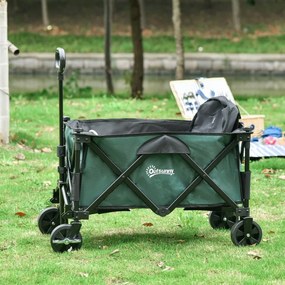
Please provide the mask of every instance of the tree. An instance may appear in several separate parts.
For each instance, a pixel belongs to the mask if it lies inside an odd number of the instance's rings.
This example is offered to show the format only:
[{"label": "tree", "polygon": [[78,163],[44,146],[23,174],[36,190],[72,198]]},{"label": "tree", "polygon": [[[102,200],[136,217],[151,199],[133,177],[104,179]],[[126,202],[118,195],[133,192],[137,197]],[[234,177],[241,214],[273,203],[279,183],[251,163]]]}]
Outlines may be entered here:
[{"label": "tree", "polygon": [[181,28],[181,17],[180,4],[180,0],[172,0],[172,9],[173,15],[172,13],[172,18],[174,29],[174,33],[176,44],[176,80],[180,80],[184,78],[184,69],[185,71],[184,62],[184,55],[183,38]]},{"label": "tree", "polygon": [[48,9],[47,4],[47,0],[41,0],[42,13],[42,17],[43,25],[45,28],[49,28],[47,27],[51,24],[49,22]]},{"label": "tree", "polygon": [[104,26],[105,30],[104,43],[105,65],[105,73],[106,77],[107,91],[109,94],[113,94],[114,92],[113,82],[112,77],[111,56],[111,37],[112,17],[112,5],[113,0],[103,0],[104,4]]},{"label": "tree", "polygon": [[142,39],[141,18],[139,0],[129,0],[130,12],[131,31],[133,44],[134,62],[133,71],[131,81],[131,96],[134,98],[142,98],[143,94],[143,79],[144,75],[143,54],[143,43]]},{"label": "tree", "polygon": [[232,8],[233,20],[234,30],[239,33],[241,31],[240,14],[240,5],[239,0],[232,0]]},{"label": "tree", "polygon": [[146,19],[145,8],[145,4],[144,0],[139,0],[141,15],[141,27],[143,31],[146,27]]}]

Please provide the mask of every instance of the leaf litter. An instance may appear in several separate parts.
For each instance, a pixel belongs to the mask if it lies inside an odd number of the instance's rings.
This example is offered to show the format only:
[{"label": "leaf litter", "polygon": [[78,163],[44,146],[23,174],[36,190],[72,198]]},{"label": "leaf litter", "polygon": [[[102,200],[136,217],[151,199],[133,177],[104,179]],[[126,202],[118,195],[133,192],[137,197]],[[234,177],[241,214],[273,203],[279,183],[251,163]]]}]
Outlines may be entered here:
[{"label": "leaf litter", "polygon": [[258,260],[262,258],[262,257],[259,251],[257,250],[250,250],[252,251],[248,251],[247,254],[249,256],[256,260]]},{"label": "leaf litter", "polygon": [[170,271],[174,270],[174,268],[165,264],[163,261],[161,261],[157,263],[157,265],[163,272],[166,271]]}]

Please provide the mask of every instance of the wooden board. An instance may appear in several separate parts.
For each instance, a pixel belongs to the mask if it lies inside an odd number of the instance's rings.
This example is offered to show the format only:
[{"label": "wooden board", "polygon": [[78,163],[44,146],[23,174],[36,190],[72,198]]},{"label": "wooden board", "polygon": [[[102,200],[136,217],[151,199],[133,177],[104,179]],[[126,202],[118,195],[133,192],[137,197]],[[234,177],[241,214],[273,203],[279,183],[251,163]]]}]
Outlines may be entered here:
[{"label": "wooden board", "polygon": [[212,97],[220,96],[224,96],[234,103],[235,101],[231,91],[224,77],[218,77],[216,78],[201,78],[189,80],[180,80],[170,81],[170,87],[175,98],[178,106],[183,118],[188,119],[192,119],[196,113],[200,105],[204,103],[208,99]]}]

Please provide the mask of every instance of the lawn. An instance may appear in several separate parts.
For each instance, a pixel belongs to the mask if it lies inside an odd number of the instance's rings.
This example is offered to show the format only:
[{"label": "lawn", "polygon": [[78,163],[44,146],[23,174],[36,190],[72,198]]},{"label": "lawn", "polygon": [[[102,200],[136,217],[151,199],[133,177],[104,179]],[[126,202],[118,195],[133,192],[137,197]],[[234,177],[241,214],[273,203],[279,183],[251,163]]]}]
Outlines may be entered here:
[{"label": "lawn", "polygon": [[[185,52],[197,52],[203,50],[204,53],[284,53],[285,49],[285,35],[277,35],[258,37],[253,37],[244,35],[238,38],[205,38],[197,36],[184,36],[184,48]],[[104,50],[104,40],[102,36],[70,35],[54,35],[26,32],[11,32],[9,35],[9,40],[17,45],[22,52],[49,52],[54,50],[59,46],[63,46],[68,47],[68,52],[81,52],[85,53],[90,52],[95,52],[102,53]],[[143,43],[145,52],[154,53],[173,53],[175,50],[175,41],[172,36],[164,35],[159,35],[155,36],[144,36]],[[112,38],[112,53],[129,53],[133,51],[132,42],[130,36],[124,36],[114,35]]]},{"label": "lawn", "polygon": [[[49,243],[49,237],[40,233],[37,226],[37,217],[41,210],[50,205],[49,200],[58,178],[56,169],[58,164],[56,153],[58,131],[57,122],[57,95],[49,90],[33,94],[11,94],[11,144],[0,147],[0,222],[0,261],[1,265],[0,278],[3,284],[129,284],[285,284],[284,270],[285,194],[284,190],[285,160],[278,158],[251,162],[252,178],[251,214],[263,229],[263,240],[258,246],[244,247],[237,247],[232,244],[229,232],[225,230],[213,230],[209,225],[207,212],[199,211],[184,212],[178,209],[165,218],[158,217],[149,210],[135,210],[128,213],[114,213],[102,215],[92,215],[89,221],[83,221],[82,233],[83,245],[81,251],[58,254],[53,252]],[[159,97],[149,96],[139,101],[121,95],[110,97],[103,94],[94,94],[89,90],[78,90],[78,96],[65,96],[65,114],[77,118],[133,117],[142,118],[172,118],[181,119],[174,99],[169,93]],[[285,97],[249,98],[236,96],[237,101],[250,113],[263,113],[266,117],[266,125],[277,125],[285,129],[284,109],[285,105]]]}]

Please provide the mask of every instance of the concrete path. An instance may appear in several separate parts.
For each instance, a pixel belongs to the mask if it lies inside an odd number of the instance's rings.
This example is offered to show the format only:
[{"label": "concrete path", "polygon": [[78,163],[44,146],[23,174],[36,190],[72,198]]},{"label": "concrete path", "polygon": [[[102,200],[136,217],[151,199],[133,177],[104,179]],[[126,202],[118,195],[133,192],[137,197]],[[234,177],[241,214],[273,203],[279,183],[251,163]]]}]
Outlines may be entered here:
[{"label": "concrete path", "polygon": [[[235,74],[248,74],[281,75],[285,74],[285,55],[281,54],[227,54],[205,53],[186,53],[185,59],[186,74],[196,74],[200,76]],[[22,53],[18,56],[10,56],[9,68],[11,73],[20,74],[54,74],[54,54],[46,53]],[[104,74],[104,55],[96,53],[75,53],[67,54],[67,71],[77,70],[81,74]],[[146,74],[154,74],[159,75],[174,74],[176,63],[175,54],[156,54],[144,53],[144,65]],[[112,55],[112,59],[113,73],[130,73],[132,68],[133,60],[133,54],[116,53]]]}]

